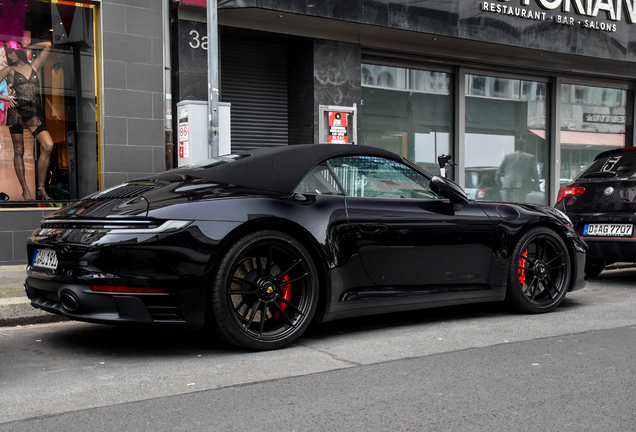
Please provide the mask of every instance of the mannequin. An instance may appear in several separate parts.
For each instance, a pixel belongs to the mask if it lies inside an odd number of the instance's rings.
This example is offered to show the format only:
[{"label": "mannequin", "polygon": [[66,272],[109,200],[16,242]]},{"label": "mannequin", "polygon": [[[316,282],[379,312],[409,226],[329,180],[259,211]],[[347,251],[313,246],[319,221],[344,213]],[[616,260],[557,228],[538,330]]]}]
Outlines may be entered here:
[{"label": "mannequin", "polygon": [[24,200],[34,200],[28,187],[25,176],[24,159],[24,142],[23,138],[24,128],[27,128],[40,144],[41,148],[40,154],[37,164],[38,179],[37,190],[37,199],[51,200],[45,188],[53,143],[52,139],[46,127],[43,108],[39,93],[39,80],[37,72],[45,62],[51,47],[51,42],[41,42],[27,47],[27,49],[42,49],[41,53],[32,63],[28,62],[25,50],[19,43],[11,43],[5,50],[8,65],[0,71],[0,81],[6,78],[14,93],[10,96],[0,96],[1,100],[9,101],[10,105],[7,114],[6,124],[10,129],[14,152],[14,168],[22,189],[22,196]]}]

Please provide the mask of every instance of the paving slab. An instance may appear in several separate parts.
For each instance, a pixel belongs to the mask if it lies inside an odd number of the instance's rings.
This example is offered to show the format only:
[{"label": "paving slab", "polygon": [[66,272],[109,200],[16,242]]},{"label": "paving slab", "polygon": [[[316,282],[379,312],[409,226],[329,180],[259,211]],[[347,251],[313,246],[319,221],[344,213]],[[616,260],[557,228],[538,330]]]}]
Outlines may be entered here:
[{"label": "paving slab", "polygon": [[23,287],[26,276],[26,266],[0,266],[0,327],[15,326],[44,323],[67,321],[65,317],[49,313],[32,307]]}]

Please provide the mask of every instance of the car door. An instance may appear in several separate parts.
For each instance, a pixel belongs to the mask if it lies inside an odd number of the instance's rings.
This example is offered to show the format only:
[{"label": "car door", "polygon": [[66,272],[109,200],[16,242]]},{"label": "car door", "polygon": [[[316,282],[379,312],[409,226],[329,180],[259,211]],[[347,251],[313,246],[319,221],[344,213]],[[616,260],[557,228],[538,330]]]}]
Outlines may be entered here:
[{"label": "car door", "polygon": [[369,276],[374,283],[387,288],[424,287],[428,289],[456,290],[479,289],[487,285],[493,253],[493,234],[491,222],[478,206],[468,203],[459,208],[431,191],[429,187],[429,178],[404,163],[375,156],[348,156],[329,160],[330,165],[340,180],[345,191],[348,219],[356,238],[357,251]]}]

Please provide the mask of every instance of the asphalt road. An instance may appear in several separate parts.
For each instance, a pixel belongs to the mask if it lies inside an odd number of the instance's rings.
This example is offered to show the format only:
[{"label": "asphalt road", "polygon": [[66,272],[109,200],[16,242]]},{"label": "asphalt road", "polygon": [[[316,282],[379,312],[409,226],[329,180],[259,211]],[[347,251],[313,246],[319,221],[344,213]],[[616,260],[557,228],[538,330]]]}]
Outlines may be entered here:
[{"label": "asphalt road", "polygon": [[173,431],[245,430],[280,431],[332,430],[523,431],[527,430],[636,431],[636,269],[607,271],[581,291],[572,293],[555,313],[534,316],[514,314],[497,304],[447,308],[328,323],[312,329],[293,346],[276,352],[248,353],[217,343],[209,343],[202,332],[193,333],[134,330],[72,322],[0,328],[0,431],[93,431],[132,430]]}]

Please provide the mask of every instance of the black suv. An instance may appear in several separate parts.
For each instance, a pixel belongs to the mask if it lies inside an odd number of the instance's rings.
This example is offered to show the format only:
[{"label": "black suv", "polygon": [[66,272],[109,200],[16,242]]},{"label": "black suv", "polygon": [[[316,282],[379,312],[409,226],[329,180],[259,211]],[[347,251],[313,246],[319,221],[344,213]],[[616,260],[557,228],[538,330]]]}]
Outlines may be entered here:
[{"label": "black suv", "polygon": [[587,277],[596,277],[607,265],[617,262],[636,262],[636,240],[634,226],[636,222],[636,148],[622,148],[601,153],[595,159],[591,166],[581,173],[574,182],[560,189],[557,200],[556,208],[565,212],[570,218],[577,232],[588,244],[586,271]]}]

